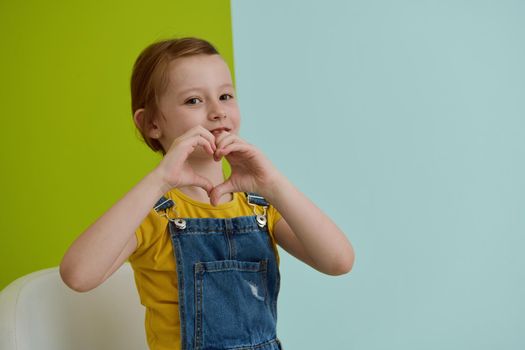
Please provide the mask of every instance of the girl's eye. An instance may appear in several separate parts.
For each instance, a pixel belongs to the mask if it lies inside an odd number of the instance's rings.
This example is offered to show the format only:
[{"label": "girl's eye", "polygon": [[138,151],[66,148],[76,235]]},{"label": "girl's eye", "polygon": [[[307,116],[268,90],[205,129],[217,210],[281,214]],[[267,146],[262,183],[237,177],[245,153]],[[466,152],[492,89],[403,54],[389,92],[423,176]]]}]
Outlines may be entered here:
[{"label": "girl's eye", "polygon": [[193,105],[198,103],[195,101],[200,101],[200,99],[199,98],[191,98],[189,99],[184,103],[189,104]]},{"label": "girl's eye", "polygon": [[228,100],[233,98],[233,96],[229,94],[224,94],[220,96],[222,97],[221,98],[222,100],[224,96],[225,97],[227,98],[224,98],[224,100]]}]

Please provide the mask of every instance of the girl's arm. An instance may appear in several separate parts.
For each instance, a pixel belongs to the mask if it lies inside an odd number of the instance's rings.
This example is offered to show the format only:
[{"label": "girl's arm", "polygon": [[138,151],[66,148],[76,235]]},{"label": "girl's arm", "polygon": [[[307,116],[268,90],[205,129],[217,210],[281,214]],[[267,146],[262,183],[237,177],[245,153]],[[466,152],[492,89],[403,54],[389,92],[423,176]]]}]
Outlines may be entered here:
[{"label": "girl's arm", "polygon": [[79,236],[65,254],[60,265],[60,273],[63,280],[70,288],[79,291],[87,291],[96,287],[107,279],[129,256],[136,248],[135,231],[161,196],[172,188],[193,185],[202,187],[209,193],[214,185],[209,180],[195,173],[186,162],[188,156],[198,148],[204,148],[211,156],[216,149],[214,135],[209,131],[201,126],[196,126],[174,140],[159,166],[144,178],[102,216]]},{"label": "girl's arm", "polygon": [[145,177],[120,200],[79,236],[69,248],[64,256],[60,265],[60,274],[64,282],[72,289],[82,292],[90,290],[101,284],[126,260],[136,247],[135,231],[161,196],[165,193],[161,174],[157,171],[153,171]]},{"label": "girl's arm", "polygon": [[331,275],[341,275],[347,273],[352,269],[355,257],[354,251],[352,246],[344,234],[329,217],[325,214],[290,182],[284,176],[280,176],[274,184],[273,188],[261,193],[279,212],[282,216],[275,226],[274,234],[278,243],[290,253],[319,271]]},{"label": "girl's arm", "polygon": [[209,195],[211,202],[214,206],[225,193],[242,191],[258,193],[264,197],[279,211],[283,218],[275,225],[274,232],[277,241],[281,243],[284,248],[319,271],[332,275],[339,275],[349,272],[352,268],[354,261],[354,252],[351,244],[335,223],[318,208],[286,179],[260,150],[248,143],[237,135],[224,132],[218,137],[215,158],[220,159],[223,155],[228,159],[232,169],[231,176],[223,183],[215,187]]}]

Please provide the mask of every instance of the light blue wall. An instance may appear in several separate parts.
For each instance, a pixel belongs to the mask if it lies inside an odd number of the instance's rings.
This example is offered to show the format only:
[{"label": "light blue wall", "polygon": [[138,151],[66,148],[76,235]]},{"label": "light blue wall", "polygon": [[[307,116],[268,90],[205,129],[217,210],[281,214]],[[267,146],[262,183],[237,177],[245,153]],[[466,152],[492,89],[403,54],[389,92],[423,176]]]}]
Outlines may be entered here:
[{"label": "light blue wall", "polygon": [[356,262],[352,273],[339,277],[324,276],[281,250],[282,285],[279,304],[278,332],[285,349],[357,349],[361,350],[408,349],[525,349],[525,340],[525,202],[525,1],[280,1],[232,0],[232,9],[236,80],[243,119],[242,136],[265,152],[277,167],[344,229],[356,249]]}]

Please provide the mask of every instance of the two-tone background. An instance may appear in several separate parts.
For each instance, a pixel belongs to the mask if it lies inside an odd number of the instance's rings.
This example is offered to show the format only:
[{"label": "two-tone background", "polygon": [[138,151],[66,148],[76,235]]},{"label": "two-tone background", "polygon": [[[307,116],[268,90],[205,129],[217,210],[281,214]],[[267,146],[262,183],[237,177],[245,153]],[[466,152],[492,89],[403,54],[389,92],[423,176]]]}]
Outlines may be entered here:
[{"label": "two-tone background", "polygon": [[201,36],[215,44],[234,72],[242,119],[241,137],[258,146],[293,183],[336,221],[354,245],[357,258],[352,273],[340,277],[325,276],[280,250],[282,283],[279,301],[278,333],[287,349],[462,349],[523,349],[525,345],[525,164],[525,4],[521,1],[427,1],[275,1],[238,0],[176,1],[50,2],[26,0],[0,2],[0,208],[0,288],[31,271],[58,265],[65,250],[77,236],[159,163],[160,158],[140,142],[133,126],[130,108],[129,82],[132,65],[139,52],[152,41],[174,36]]}]

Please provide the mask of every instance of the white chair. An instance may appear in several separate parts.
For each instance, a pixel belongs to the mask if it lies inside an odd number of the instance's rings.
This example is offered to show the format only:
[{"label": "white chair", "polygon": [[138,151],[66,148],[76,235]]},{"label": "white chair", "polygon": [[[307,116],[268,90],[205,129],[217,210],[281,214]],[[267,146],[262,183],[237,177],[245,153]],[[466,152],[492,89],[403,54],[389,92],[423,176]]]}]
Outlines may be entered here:
[{"label": "white chair", "polygon": [[79,293],[71,290],[62,281],[57,267],[38,271],[17,279],[0,292],[0,350],[96,350],[107,349],[118,350],[147,349],[144,326],[144,308],[140,303],[134,282],[133,273],[129,263],[125,264],[100,286],[86,293]]}]

